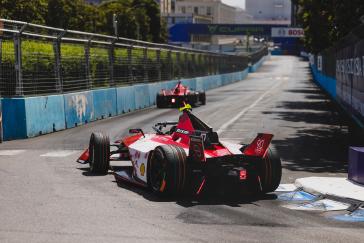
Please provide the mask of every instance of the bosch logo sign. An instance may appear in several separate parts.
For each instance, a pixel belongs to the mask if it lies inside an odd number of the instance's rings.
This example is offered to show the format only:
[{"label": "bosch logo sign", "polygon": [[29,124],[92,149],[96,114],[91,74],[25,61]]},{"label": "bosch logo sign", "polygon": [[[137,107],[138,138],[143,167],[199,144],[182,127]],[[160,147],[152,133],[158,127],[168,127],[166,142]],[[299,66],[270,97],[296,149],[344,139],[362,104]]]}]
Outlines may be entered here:
[{"label": "bosch logo sign", "polygon": [[304,32],[303,29],[289,29],[288,31],[288,35],[291,36],[304,36]]},{"label": "bosch logo sign", "polygon": [[274,37],[284,37],[299,38],[304,36],[304,30],[301,28],[272,28],[271,33],[273,38]]}]

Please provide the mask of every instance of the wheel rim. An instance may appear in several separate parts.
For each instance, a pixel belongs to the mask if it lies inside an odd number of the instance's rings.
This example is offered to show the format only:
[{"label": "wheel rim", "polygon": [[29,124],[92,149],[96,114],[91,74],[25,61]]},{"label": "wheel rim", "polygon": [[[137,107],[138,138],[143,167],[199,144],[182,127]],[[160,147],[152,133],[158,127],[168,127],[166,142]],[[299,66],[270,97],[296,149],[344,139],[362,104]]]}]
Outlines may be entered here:
[{"label": "wheel rim", "polygon": [[150,172],[151,186],[154,191],[156,191],[163,192],[165,188],[166,177],[167,169],[167,162],[163,154],[159,151],[155,151],[151,160],[151,168]]}]

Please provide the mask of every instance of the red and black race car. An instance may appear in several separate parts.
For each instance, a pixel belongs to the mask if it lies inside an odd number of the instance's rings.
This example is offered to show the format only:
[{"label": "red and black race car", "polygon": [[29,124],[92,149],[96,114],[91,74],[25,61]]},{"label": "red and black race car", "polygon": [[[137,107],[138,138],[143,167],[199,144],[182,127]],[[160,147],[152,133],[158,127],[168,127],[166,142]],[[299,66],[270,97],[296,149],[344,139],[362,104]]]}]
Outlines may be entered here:
[{"label": "red and black race car", "polygon": [[[130,129],[131,135],[122,138],[111,145],[108,137],[100,133],[92,133],[90,140],[89,147],[77,161],[81,163],[89,163],[91,172],[99,174],[107,174],[110,168],[110,162],[117,161],[130,161],[130,166],[121,167],[125,169],[113,172],[118,183],[131,183],[141,187],[150,188],[150,190],[159,195],[185,195],[185,193],[198,195],[210,188],[214,189],[222,186],[226,188],[253,193],[267,193],[275,191],[280,183],[282,171],[280,158],[274,150],[269,147],[273,134],[259,134],[250,145],[234,144],[220,140],[217,133],[211,128],[191,113],[187,104],[183,110],[178,122],[164,122],[156,124],[153,128],[156,132],[152,134],[146,134],[140,129]],[[111,152],[110,147],[116,148]]]},{"label": "red and black race car", "polygon": [[166,90],[162,89],[157,95],[156,98],[156,104],[158,108],[164,108],[173,107],[177,108],[182,107],[185,103],[190,104],[193,106],[201,105],[205,105],[206,103],[206,96],[205,92],[201,91],[202,92],[194,91],[190,90],[187,86],[182,85],[180,81],[173,90]]}]

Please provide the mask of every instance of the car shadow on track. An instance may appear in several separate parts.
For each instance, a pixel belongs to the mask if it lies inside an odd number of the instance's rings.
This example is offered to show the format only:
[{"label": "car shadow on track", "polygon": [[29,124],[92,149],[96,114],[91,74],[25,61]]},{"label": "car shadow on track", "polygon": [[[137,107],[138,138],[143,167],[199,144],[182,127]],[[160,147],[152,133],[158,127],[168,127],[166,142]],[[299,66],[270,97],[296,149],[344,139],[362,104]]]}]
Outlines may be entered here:
[{"label": "car shadow on track", "polygon": [[[89,168],[77,168],[77,169],[82,171],[82,175],[84,176],[91,177],[99,177],[104,176],[106,175],[99,174],[92,172],[91,172]],[[108,174],[111,175],[114,173],[110,171],[109,170]]]},{"label": "car shadow on track", "polygon": [[[131,183],[125,182],[118,182],[115,180],[111,180],[118,186],[123,189],[136,193],[144,198],[149,201],[156,202],[175,202],[176,204],[185,208],[188,208],[201,205],[223,205],[233,207],[239,207],[245,204],[254,204],[258,201],[269,200],[274,200],[277,198],[276,194],[267,194],[257,195],[240,191],[240,193],[234,190],[230,191],[231,192],[220,190],[215,190],[215,188],[211,188],[197,196],[194,196],[190,194],[187,194],[179,196],[163,196],[157,195],[147,188],[135,185]],[[82,171],[82,175],[88,177],[98,177],[102,176],[113,175],[114,171],[110,170],[106,175],[102,175],[91,172],[88,167],[79,167],[78,170]],[[126,168],[123,166],[112,166],[117,171]]]},{"label": "car shadow on track", "polygon": [[271,117],[276,120],[285,121],[281,124],[287,124],[288,129],[295,129],[295,132],[286,138],[273,140],[273,143],[279,152],[284,163],[283,167],[292,171],[305,171],[315,173],[347,173],[347,162],[348,147],[354,144],[353,136],[348,131],[347,127],[350,122],[335,103],[322,91],[318,87],[314,86],[312,80],[301,82],[301,86],[296,89],[285,90],[286,94],[302,96],[304,98],[297,100],[288,100],[281,102],[274,110],[262,112],[266,115]]},{"label": "car shadow on track", "polygon": [[235,194],[223,194],[205,193],[201,195],[197,196],[186,195],[178,196],[163,196],[163,197],[156,195],[146,188],[139,187],[127,182],[123,183],[119,183],[114,180],[113,182],[117,184],[120,188],[131,191],[141,196],[149,201],[156,202],[174,202],[180,206],[187,208],[196,206],[201,205],[224,205],[234,207],[239,207],[243,204],[253,204],[258,201],[267,200],[274,200],[277,198],[276,194],[267,194],[256,196],[244,194],[239,195]]}]

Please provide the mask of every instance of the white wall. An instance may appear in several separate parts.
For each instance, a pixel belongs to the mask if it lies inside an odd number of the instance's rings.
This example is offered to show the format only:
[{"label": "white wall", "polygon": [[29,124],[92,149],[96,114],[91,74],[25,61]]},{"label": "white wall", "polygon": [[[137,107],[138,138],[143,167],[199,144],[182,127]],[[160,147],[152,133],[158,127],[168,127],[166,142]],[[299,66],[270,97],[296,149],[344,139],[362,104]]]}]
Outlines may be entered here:
[{"label": "white wall", "polygon": [[254,19],[259,20],[290,20],[291,16],[291,0],[246,0],[246,12],[251,15],[252,15]]}]

